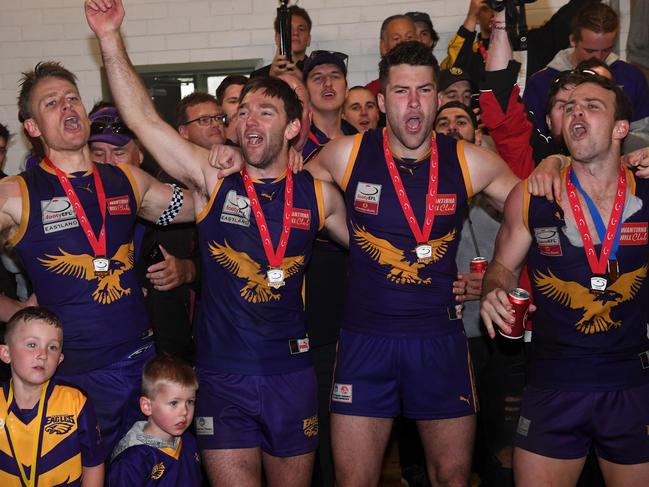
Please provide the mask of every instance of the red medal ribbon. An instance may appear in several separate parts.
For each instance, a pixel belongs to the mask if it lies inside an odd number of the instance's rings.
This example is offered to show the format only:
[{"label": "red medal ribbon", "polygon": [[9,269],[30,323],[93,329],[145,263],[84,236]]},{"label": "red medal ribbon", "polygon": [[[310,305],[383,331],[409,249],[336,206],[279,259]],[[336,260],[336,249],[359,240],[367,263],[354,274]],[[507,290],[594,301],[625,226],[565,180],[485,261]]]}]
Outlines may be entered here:
[{"label": "red medal ribbon", "polygon": [[276,252],[273,248],[269,230],[265,217],[256,192],[253,181],[244,167],[242,174],[244,182],[244,186],[252,207],[266,256],[271,267],[276,268],[280,268],[285,254],[291,229],[291,219],[293,207],[293,176],[291,171],[287,169],[286,178],[284,204],[281,236]]},{"label": "red medal ribbon", "polygon": [[76,216],[92,248],[95,257],[106,257],[106,206],[106,198],[104,188],[97,167],[93,167],[93,176],[98,199],[100,212],[102,219],[102,226],[98,238],[96,237],[88,219],[85,211],[67,175],[52,163],[46,156],[43,160],[47,166],[55,172],[64,191],[68,197],[71,203]]},{"label": "red medal ribbon", "polygon": [[312,142],[316,144],[317,147],[323,146],[313,133],[312,131],[309,131],[308,137]]},{"label": "red medal ribbon", "polygon": [[591,271],[595,274],[603,274],[606,272],[608,260],[614,242],[618,227],[621,223],[621,219],[625,200],[627,184],[626,181],[626,173],[624,168],[620,168],[620,174],[618,178],[618,184],[613,207],[608,223],[604,240],[601,244],[601,249],[599,258],[597,257],[592,238],[582,209],[579,201],[577,189],[570,179],[570,175],[571,167],[566,172],[566,184],[569,202],[579,231],[583,242],[586,255]]},{"label": "red medal ribbon", "polygon": [[426,207],[423,227],[420,229],[396,166],[392,155],[389,148],[387,130],[384,130],[383,139],[383,145],[385,158],[388,170],[404,214],[417,243],[420,244],[427,242],[430,236],[435,216],[435,211],[434,207],[436,200],[438,188],[438,163],[439,161],[435,136],[434,133],[431,140],[431,150],[429,176],[428,191],[426,197]]},{"label": "red medal ribbon", "polygon": [[481,39],[480,38],[477,42],[477,44],[478,50],[484,62],[486,62],[487,58],[487,49],[485,48],[483,43]]}]

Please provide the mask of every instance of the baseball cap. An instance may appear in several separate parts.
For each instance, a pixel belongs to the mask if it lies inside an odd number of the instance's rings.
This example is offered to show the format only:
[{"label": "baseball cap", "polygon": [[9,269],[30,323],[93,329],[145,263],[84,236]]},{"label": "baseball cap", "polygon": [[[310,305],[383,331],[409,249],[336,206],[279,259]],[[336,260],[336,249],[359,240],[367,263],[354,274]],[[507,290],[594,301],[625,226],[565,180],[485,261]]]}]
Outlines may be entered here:
[{"label": "baseball cap", "polygon": [[308,75],[316,66],[326,64],[332,64],[340,68],[344,75],[347,76],[347,64],[348,56],[341,52],[321,50],[317,50],[311,52],[307,59],[304,61],[303,74],[303,78],[306,82]]},{"label": "baseball cap", "polygon": [[433,32],[433,25],[430,17],[428,13],[422,12],[407,12],[405,15],[410,18],[414,22],[421,22],[425,23],[428,28]]},{"label": "baseball cap", "polygon": [[127,144],[131,140],[136,137],[121,119],[117,110],[115,107],[104,107],[89,116],[91,123],[91,134],[89,138],[89,142],[104,142],[116,146],[121,147]]},{"label": "baseball cap", "polygon": [[459,81],[468,81],[473,89],[473,81],[471,77],[468,72],[457,66],[453,66],[453,67],[446,69],[440,71],[438,91],[443,91],[453,84]]},{"label": "baseball cap", "polygon": [[451,108],[458,108],[463,110],[467,115],[472,122],[474,128],[478,128],[478,123],[476,115],[468,106],[458,101],[450,101],[440,107],[439,108],[435,118],[435,125],[437,122],[437,120],[442,112],[446,109]]}]

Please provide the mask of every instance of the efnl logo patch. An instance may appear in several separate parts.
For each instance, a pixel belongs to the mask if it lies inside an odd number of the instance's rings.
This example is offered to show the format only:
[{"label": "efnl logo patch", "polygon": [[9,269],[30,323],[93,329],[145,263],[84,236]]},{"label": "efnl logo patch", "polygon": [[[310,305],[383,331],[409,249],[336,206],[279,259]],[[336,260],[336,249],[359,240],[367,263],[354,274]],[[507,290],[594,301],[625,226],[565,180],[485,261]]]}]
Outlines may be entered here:
[{"label": "efnl logo patch", "polygon": [[346,384],[334,383],[331,400],[337,402],[352,403],[352,384]]},{"label": "efnl logo patch", "polygon": [[221,222],[234,224],[246,227],[250,227],[250,222],[251,208],[249,199],[245,196],[240,195],[234,190],[230,190],[227,194],[225,200],[220,219]]},{"label": "efnl logo patch", "polygon": [[362,182],[358,182],[354,199],[354,207],[356,211],[372,215],[378,215],[381,191],[382,187],[380,184],[374,184]]},{"label": "efnl logo patch", "polygon": [[214,433],[213,421],[213,417],[197,417],[195,422],[196,434],[199,435],[213,435]]},{"label": "efnl logo patch", "polygon": [[535,240],[536,240],[540,254],[551,257],[562,256],[562,251],[558,227],[540,227],[534,229]]},{"label": "efnl logo patch", "polygon": [[56,197],[50,200],[41,200],[41,209],[43,229],[45,234],[56,232],[79,226],[74,210],[68,197],[63,196],[61,197]]}]

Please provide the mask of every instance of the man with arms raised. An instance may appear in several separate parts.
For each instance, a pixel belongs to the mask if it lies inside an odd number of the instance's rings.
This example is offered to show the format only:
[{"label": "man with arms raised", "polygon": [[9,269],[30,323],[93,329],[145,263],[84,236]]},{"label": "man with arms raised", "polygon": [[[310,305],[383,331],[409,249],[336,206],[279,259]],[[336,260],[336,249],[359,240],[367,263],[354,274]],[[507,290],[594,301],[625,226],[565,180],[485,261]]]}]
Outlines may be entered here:
[{"label": "man with arms raised", "polygon": [[333,140],[325,146],[310,170],[317,176],[335,181],[345,192],[350,232],[350,263],[348,300],[339,345],[335,380],[332,396],[332,426],[337,485],[344,486],[370,486],[378,483],[382,459],[394,418],[400,414],[416,419],[426,453],[429,476],[434,486],[466,486],[470,475],[476,405],[467,345],[452,289],[457,272],[454,260],[468,199],[482,190],[501,209],[506,195],[517,181],[500,158],[485,149],[442,135],[432,135],[437,105],[437,63],[430,50],[418,41],[399,44],[382,59],[380,66],[381,92],[377,101],[387,117],[387,128]]},{"label": "man with arms raised", "polygon": [[514,319],[506,291],[515,287],[522,263],[526,258],[536,305],[532,359],[517,432],[514,465],[516,483],[522,487],[542,485],[575,486],[590,446],[594,446],[607,486],[644,486],[649,476],[649,437],[645,428],[649,421],[649,339],[647,335],[647,264],[649,253],[646,229],[649,218],[649,185],[620,164],[621,144],[628,131],[631,106],[619,87],[605,78],[590,75],[578,82],[564,107],[563,138],[572,156],[572,165],[563,172],[560,203],[529,195],[523,182],[509,195],[493,261],[486,272],[481,313],[493,337],[495,324],[507,334]]},{"label": "man with arms raised", "polygon": [[242,91],[237,129],[245,164],[244,171],[220,180],[208,163],[208,151],[185,141],[159,117],[140,78],[130,64],[119,31],[125,13],[121,1],[86,1],[87,20],[100,41],[105,68],[117,106],[131,128],[164,169],[192,189],[198,223],[203,275],[201,316],[196,333],[196,357],[200,386],[196,423],[198,440],[210,481],[215,485],[260,486],[262,463],[270,486],[309,486],[317,440],[316,381],[310,357],[301,294],[303,275],[317,231],[325,226],[343,244],[347,239],[343,201],[334,186],[316,181],[306,172],[294,176],[287,169],[289,143],[300,131],[301,104],[294,91],[282,80],[264,77],[250,81]]},{"label": "man with arms raised", "polygon": [[0,233],[3,241],[14,247],[25,266],[40,304],[56,312],[62,318],[66,343],[66,360],[58,369],[57,376],[83,388],[94,402],[107,452],[135,418],[128,413],[136,413],[142,365],[153,353],[148,320],[133,266],[133,234],[136,215],[152,221],[188,221],[194,212],[191,201],[183,206],[182,191],[160,183],[136,167],[93,164],[87,143],[90,132],[90,123],[78,92],[74,75],[57,63],[43,62],[24,75],[18,100],[19,116],[27,133],[42,142],[46,156],[39,165],[17,176],[3,179],[0,183]]}]

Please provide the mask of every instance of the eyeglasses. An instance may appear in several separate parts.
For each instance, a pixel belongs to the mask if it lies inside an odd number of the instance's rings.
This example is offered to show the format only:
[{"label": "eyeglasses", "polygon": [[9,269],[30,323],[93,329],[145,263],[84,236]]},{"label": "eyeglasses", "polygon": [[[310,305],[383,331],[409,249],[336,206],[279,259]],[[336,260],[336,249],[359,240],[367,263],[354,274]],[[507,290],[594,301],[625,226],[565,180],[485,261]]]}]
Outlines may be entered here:
[{"label": "eyeglasses", "polygon": [[[321,55],[326,54],[332,55],[341,60],[344,64],[346,69],[348,65],[348,55],[344,53],[335,51],[321,50],[316,50],[311,52],[309,56],[309,60],[314,61],[317,57]],[[306,65],[306,60],[305,63]]]},{"label": "eyeglasses", "polygon": [[97,135],[105,133],[106,129],[111,129],[112,133],[115,135],[127,136],[135,139],[135,136],[131,130],[127,126],[121,122],[110,121],[108,122],[96,121],[92,121],[90,129],[92,135]]},{"label": "eyeglasses", "polygon": [[185,125],[190,124],[196,122],[201,126],[207,126],[214,122],[220,122],[225,124],[227,120],[227,114],[218,114],[216,115],[205,115],[183,123],[180,125]]}]

